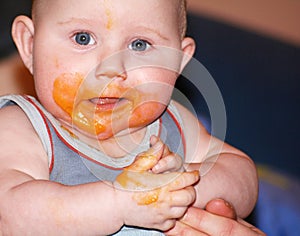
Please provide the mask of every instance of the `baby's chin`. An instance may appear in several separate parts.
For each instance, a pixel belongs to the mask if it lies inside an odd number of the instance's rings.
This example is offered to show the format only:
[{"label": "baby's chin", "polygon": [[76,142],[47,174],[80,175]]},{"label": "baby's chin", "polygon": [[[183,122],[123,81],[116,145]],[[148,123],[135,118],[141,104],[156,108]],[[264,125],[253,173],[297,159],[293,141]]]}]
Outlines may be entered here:
[{"label": "baby's chin", "polygon": [[74,134],[77,138],[86,142],[88,140],[101,141],[109,139],[115,136],[111,131],[108,131],[102,132],[98,134],[95,132],[86,131],[77,127],[76,125],[68,123],[65,122],[64,128],[68,130],[70,133]]},{"label": "baby's chin", "polygon": [[68,121],[62,120],[60,120],[61,126],[65,129],[67,130],[76,137],[81,140],[87,140],[102,141],[107,140],[111,138],[117,138],[124,137],[131,134],[135,133],[135,132],[140,130],[145,127],[136,127],[130,128],[128,127],[124,129],[112,130],[111,127],[106,129],[106,130],[97,134],[96,132],[89,132],[79,128],[75,124]]}]

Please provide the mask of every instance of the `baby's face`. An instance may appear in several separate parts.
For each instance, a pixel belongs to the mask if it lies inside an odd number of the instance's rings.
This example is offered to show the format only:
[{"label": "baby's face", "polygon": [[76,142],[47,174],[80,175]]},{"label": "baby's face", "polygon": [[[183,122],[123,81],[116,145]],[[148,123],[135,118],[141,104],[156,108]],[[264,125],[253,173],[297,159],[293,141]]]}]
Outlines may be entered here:
[{"label": "baby's face", "polygon": [[179,29],[178,4],[175,0],[91,0],[86,1],[70,0],[53,0],[44,2],[46,6],[38,10],[35,22],[35,30],[33,56],[34,64],[33,69],[38,97],[45,108],[69,128],[75,129],[88,136],[100,139],[106,139],[129,128],[136,129],[143,127],[159,117],[168,104],[176,78],[181,69],[181,50],[182,44],[181,33]]}]

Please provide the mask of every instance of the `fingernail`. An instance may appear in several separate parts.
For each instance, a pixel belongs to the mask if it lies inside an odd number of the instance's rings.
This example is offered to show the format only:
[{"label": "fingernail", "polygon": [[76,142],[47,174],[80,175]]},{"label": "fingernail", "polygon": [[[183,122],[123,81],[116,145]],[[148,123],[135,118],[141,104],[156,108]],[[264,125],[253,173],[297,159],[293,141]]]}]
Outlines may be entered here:
[{"label": "fingernail", "polygon": [[160,165],[158,164],[156,164],[152,169],[152,171],[156,172],[157,171],[160,169]]},{"label": "fingernail", "polygon": [[158,137],[154,135],[153,134],[150,138],[150,145],[152,146],[156,144],[158,140]]}]

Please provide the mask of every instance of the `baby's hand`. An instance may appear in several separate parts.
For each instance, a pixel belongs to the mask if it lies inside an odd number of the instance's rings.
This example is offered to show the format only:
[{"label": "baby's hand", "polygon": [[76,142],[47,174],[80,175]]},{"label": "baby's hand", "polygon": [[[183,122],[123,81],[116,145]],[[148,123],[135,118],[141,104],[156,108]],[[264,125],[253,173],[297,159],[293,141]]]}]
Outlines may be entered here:
[{"label": "baby's hand", "polygon": [[[199,180],[199,174],[197,171],[193,172],[177,172],[156,174],[150,171],[158,162],[161,158],[166,147],[161,141],[156,141],[148,151],[139,154],[134,163],[125,169],[116,179],[114,184],[116,191],[117,208],[120,209],[120,213],[123,218],[125,224],[130,225],[163,230],[167,230],[174,226],[177,219],[183,216],[189,206],[194,202],[196,195],[193,185]],[[167,156],[171,154],[167,152]]]},{"label": "baby's hand", "polygon": [[131,171],[127,169],[117,177],[115,184],[116,206],[123,220],[124,224],[129,225],[156,229],[165,231],[168,230],[174,226],[177,219],[181,218],[184,214],[189,206],[193,203],[196,197],[196,193],[193,186],[199,179],[199,174],[197,171],[193,172],[176,172],[160,174],[155,174],[148,171]]},{"label": "baby's hand", "polygon": [[157,162],[153,167],[152,169],[151,169],[153,173],[157,173],[176,172],[182,171],[184,170],[183,165],[183,161],[182,157],[177,154],[170,151],[167,145],[162,142],[158,137],[154,136],[152,136],[150,140],[151,147],[153,147],[157,149],[160,147],[161,151],[158,153],[161,155]]}]

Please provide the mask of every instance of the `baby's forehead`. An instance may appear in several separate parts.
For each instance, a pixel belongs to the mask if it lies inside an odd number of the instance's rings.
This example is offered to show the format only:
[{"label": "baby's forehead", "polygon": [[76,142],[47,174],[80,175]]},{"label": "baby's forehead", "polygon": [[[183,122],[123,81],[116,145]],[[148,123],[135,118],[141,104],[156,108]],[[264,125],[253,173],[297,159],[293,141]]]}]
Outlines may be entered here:
[{"label": "baby's forehead", "polygon": [[[185,0],[160,0],[158,3],[169,3],[170,7],[172,6],[178,9],[174,11],[178,14],[178,16],[179,28],[182,33],[182,35],[185,35],[186,27],[186,15],[187,1]],[[48,4],[54,4],[62,0],[50,0],[52,1],[46,0],[32,0],[32,16],[36,15],[39,10],[39,9],[43,9],[47,8],[47,4],[49,6]],[[103,6],[109,4],[110,1],[115,1],[113,0],[96,0],[99,2],[103,4]],[[147,3],[145,4],[150,4],[152,0],[138,0],[140,1],[144,1]],[[126,4],[125,0],[123,0],[124,4]],[[156,5],[157,3],[157,1],[156,0]],[[85,3],[88,4],[88,3],[89,2]],[[80,0],[75,0],[78,1]]]},{"label": "baby's forehead", "polygon": [[[170,6],[178,6],[179,11],[186,12],[187,0],[171,0]],[[54,3],[56,3],[54,2],[58,0],[52,0],[51,1],[47,0],[31,0],[32,2],[32,9],[35,10],[36,10],[37,7],[42,7],[45,3],[49,4]],[[141,1],[145,1],[147,4],[151,4],[151,0],[143,0]],[[106,1],[107,0],[101,0],[102,4],[105,5]],[[170,0],[160,0],[160,2],[166,1],[170,1]],[[124,1],[124,3],[124,4],[128,4]],[[108,1],[112,1],[114,0],[110,0]],[[59,0],[57,1],[61,1]]]}]

